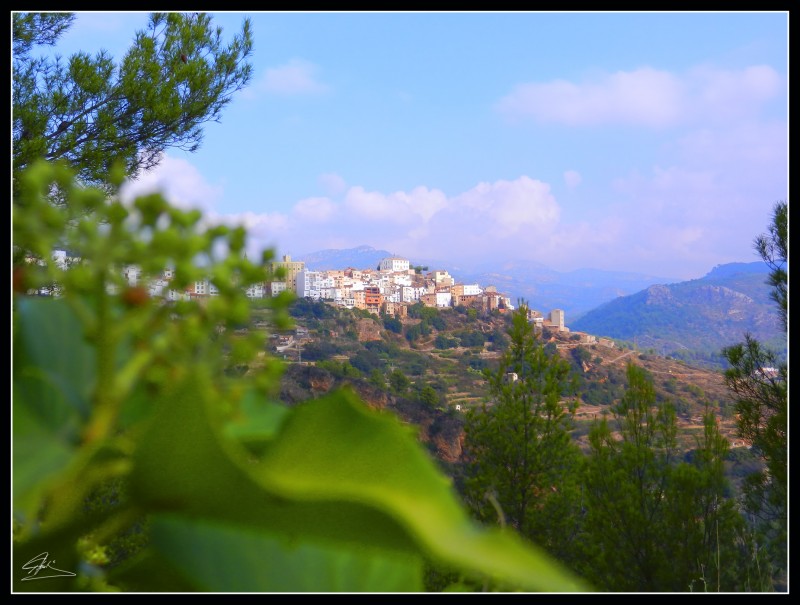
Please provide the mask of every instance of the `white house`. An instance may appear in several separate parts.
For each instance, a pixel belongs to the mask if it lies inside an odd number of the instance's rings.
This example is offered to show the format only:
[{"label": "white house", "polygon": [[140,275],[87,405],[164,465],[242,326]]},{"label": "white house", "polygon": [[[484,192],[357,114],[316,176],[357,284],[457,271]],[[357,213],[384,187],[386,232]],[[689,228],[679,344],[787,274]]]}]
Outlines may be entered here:
[{"label": "white house", "polygon": [[379,266],[380,271],[399,272],[407,272],[410,267],[410,263],[408,259],[397,257],[389,257],[381,260]]},{"label": "white house", "polygon": [[425,287],[404,286],[402,289],[402,302],[408,302],[413,303],[419,301],[421,296],[427,293],[428,289]]},{"label": "white house", "polygon": [[398,286],[412,286],[412,275],[400,273],[396,273],[391,275],[391,282]]},{"label": "white house", "polygon": [[436,307],[450,307],[452,303],[452,295],[450,291],[446,291],[442,292],[435,292],[436,300]]}]

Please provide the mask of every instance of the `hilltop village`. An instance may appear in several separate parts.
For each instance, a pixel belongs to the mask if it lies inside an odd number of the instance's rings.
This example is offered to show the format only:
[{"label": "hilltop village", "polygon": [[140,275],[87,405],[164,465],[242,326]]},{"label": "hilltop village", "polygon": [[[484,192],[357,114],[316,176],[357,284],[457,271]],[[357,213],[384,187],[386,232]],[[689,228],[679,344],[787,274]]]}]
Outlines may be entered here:
[{"label": "hilltop village", "polygon": [[[289,255],[284,255],[281,261],[272,261],[270,268],[272,273],[280,272],[284,276],[281,280],[260,282],[246,288],[247,297],[253,299],[273,297],[287,290],[294,293],[300,298],[323,302],[344,308],[365,310],[374,314],[400,318],[407,317],[408,306],[420,303],[426,307],[443,308],[462,306],[488,312],[506,313],[515,310],[510,298],[491,285],[457,283],[447,270],[430,270],[422,266],[412,266],[408,259],[394,256],[381,259],[376,268],[361,269],[351,268],[317,271],[309,270],[303,261],[293,261]],[[145,288],[150,297],[168,300],[201,300],[219,294],[216,286],[208,279],[198,280],[181,291],[170,288],[174,270],[166,269],[159,277],[145,280],[139,267],[130,264],[121,271],[128,286]],[[546,327],[559,332],[568,332],[563,309],[552,309],[545,315],[541,311],[530,309],[528,318],[537,328]],[[54,252],[54,261],[64,269],[79,260],[62,250]],[[37,293],[44,295],[53,294],[46,287]]]}]

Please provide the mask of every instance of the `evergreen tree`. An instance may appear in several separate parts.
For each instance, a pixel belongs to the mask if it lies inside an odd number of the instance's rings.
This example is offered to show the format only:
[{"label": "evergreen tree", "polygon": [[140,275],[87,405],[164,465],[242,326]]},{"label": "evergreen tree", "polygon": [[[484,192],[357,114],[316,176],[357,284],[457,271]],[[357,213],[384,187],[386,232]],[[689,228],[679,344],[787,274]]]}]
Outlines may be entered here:
[{"label": "evergreen tree", "polygon": [[614,428],[606,416],[594,423],[589,433],[590,453],[585,480],[587,513],[582,573],[601,590],[651,592],[736,590],[742,588],[738,571],[745,566],[737,539],[743,523],[733,501],[724,499],[727,490],[723,463],[728,447],[711,410],[706,411],[703,435],[691,464],[679,459],[675,410],[669,401],[657,402],[652,377],[642,368],[629,362],[627,369],[628,386],[620,402],[612,407]]},{"label": "evergreen tree", "polygon": [[660,576],[665,573],[670,561],[668,553],[661,548],[664,538],[664,497],[667,487],[667,472],[676,454],[674,412],[667,406],[655,409],[655,390],[644,369],[628,364],[628,387],[622,399],[611,409],[621,438],[617,439],[606,416],[594,423],[589,434],[591,453],[586,477],[588,553],[590,563],[585,573],[600,589],[616,591],[652,591],[665,589]]},{"label": "evergreen tree", "polygon": [[35,55],[34,48],[41,46],[56,46],[58,39],[73,23],[75,16],[67,13],[18,13],[12,18],[13,60],[12,113],[13,167],[15,199],[19,172],[37,159],[64,160],[75,170],[84,184],[107,186],[112,166],[121,163],[127,176],[135,178],[140,172],[157,165],[166,149],[174,147],[190,151],[196,150],[202,141],[202,124],[219,120],[223,109],[230,101],[233,94],[245,86],[251,78],[252,67],[247,60],[253,50],[249,19],[245,19],[240,33],[226,46],[222,40],[222,29],[213,25],[211,17],[204,13],[152,13],[145,29],[136,33],[132,45],[118,63],[103,49],[94,56],[80,51],[64,61],[61,56]]},{"label": "evergreen tree", "polygon": [[[744,508],[762,534],[770,562],[776,571],[776,580],[782,585],[787,566],[788,506],[788,371],[786,363],[778,363],[775,353],[768,350],[749,334],[745,334],[745,342],[723,349],[723,354],[731,366],[725,373],[726,383],[735,400],[738,435],[749,443],[764,462],[763,469],[747,477],[744,486]],[[756,238],[754,246],[761,257],[771,268],[769,283],[772,287],[771,296],[778,305],[784,325],[788,330],[788,202],[779,202],[775,206],[769,232]]]},{"label": "evergreen tree", "polygon": [[508,332],[510,343],[501,358],[497,371],[485,373],[490,386],[492,401],[468,412],[466,419],[464,449],[466,460],[464,491],[465,498],[479,520],[509,525],[562,560],[567,560],[572,549],[571,541],[576,533],[580,453],[570,436],[570,421],[576,408],[563,400],[571,385],[569,364],[557,356],[548,356],[527,319],[527,307],[523,302],[514,313]]},{"label": "evergreen tree", "polygon": [[410,380],[400,369],[395,369],[390,374],[388,380],[391,389],[395,394],[403,395],[407,392],[411,384]]}]

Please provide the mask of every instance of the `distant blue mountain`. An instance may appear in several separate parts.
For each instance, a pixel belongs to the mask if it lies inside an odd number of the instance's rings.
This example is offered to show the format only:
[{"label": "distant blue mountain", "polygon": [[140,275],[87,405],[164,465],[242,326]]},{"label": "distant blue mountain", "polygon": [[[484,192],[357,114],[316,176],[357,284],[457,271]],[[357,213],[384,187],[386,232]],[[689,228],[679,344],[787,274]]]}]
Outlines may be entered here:
[{"label": "distant blue mountain", "polygon": [[370,246],[363,245],[355,248],[345,249],[325,249],[300,256],[292,260],[305,262],[307,269],[317,271],[343,269],[347,268],[362,269],[376,268],[381,259],[395,255],[385,250],[378,250]]},{"label": "distant blue mountain", "polygon": [[706,275],[701,279],[723,279],[738,274],[759,274],[768,275],[771,269],[763,262],[759,262],[743,263],[739,262],[737,263],[732,263],[717,265]]},{"label": "distant blue mountain", "polygon": [[636,342],[640,348],[652,348],[662,354],[700,356],[712,360],[723,348],[743,341],[745,333],[749,333],[777,353],[784,355],[787,345],[786,332],[782,325],[776,304],[770,297],[770,287],[767,282],[769,269],[763,262],[749,263],[732,263],[715,267],[703,278],[667,285],[652,285],[639,292],[610,301],[568,324],[571,329],[596,335]]}]

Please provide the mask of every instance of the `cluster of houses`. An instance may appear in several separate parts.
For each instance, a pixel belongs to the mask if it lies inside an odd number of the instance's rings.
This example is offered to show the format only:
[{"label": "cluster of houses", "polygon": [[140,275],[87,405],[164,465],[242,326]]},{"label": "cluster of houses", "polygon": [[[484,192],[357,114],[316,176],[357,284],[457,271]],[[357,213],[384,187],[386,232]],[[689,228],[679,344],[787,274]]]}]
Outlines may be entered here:
[{"label": "cluster of houses", "polygon": [[[445,270],[424,271],[419,267],[412,267],[408,259],[395,256],[382,259],[376,269],[309,270],[302,261],[293,261],[289,255],[284,255],[282,261],[273,261],[271,268],[273,273],[280,269],[284,278],[278,281],[265,281],[248,286],[245,291],[249,298],[258,299],[276,295],[285,290],[290,290],[300,297],[315,301],[320,301],[350,309],[362,309],[372,313],[400,317],[406,317],[408,306],[419,303],[427,307],[446,308],[460,305],[486,312],[497,310],[501,313],[514,310],[511,300],[492,286],[481,287],[478,283],[459,283]],[[131,265],[123,268],[122,275],[128,286],[146,288],[151,297],[169,300],[201,300],[219,294],[216,286],[207,279],[199,280],[180,290],[170,287],[175,271],[166,268],[158,278],[145,279],[139,267]],[[539,311],[529,310],[529,320],[539,326],[547,325],[566,332],[563,310],[555,309],[546,318]],[[65,267],[70,263],[65,252],[57,251],[54,256],[56,263]],[[39,294],[52,294],[48,290]]]},{"label": "cluster of houses", "polygon": [[446,308],[460,305],[479,308],[489,311],[496,309],[503,311],[513,309],[510,299],[491,286],[483,288],[476,283],[470,284],[459,283],[445,270],[437,270],[423,273],[421,269],[412,267],[408,259],[392,257],[382,259],[376,269],[359,269],[349,268],[338,270],[312,271],[293,263],[289,256],[284,256],[283,261],[274,263],[275,267],[282,267],[287,278],[280,286],[293,290],[298,296],[317,301],[324,301],[347,308],[363,309],[376,314],[383,313],[392,316],[404,316],[409,305],[420,303],[429,307]]}]

